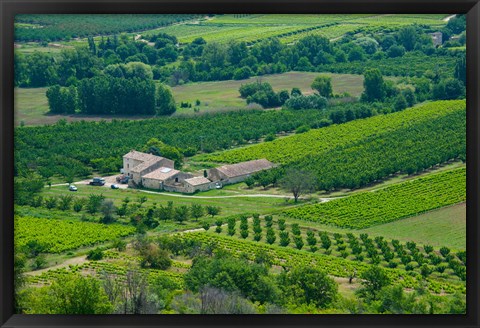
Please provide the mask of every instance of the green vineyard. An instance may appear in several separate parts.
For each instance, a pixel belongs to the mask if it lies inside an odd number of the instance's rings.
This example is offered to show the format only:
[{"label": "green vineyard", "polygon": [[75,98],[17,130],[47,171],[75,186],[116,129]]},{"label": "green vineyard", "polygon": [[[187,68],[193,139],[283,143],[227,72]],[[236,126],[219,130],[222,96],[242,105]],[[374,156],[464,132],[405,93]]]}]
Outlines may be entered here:
[{"label": "green vineyard", "polygon": [[286,215],[293,218],[318,222],[347,228],[360,229],[397,220],[403,218],[412,216],[441,207],[462,202],[466,200],[466,168],[458,169],[428,176],[387,187],[374,192],[366,192],[320,204],[310,205],[284,211]]},{"label": "green vineyard", "polygon": [[131,226],[124,226],[116,224],[108,225],[86,222],[82,222],[66,220],[45,219],[30,217],[16,217],[15,222],[15,239],[16,245],[20,247],[28,245],[31,242],[36,242],[41,245],[47,253],[60,253],[69,250],[75,249],[82,246],[92,246],[99,243],[116,239],[116,238],[130,235],[135,232],[135,228]]},{"label": "green vineyard", "polygon": [[432,102],[425,105],[386,115],[381,115],[363,120],[357,120],[347,123],[310,131],[306,133],[276,140],[271,142],[233,150],[207,155],[200,158],[216,162],[231,163],[236,163],[244,161],[265,158],[275,163],[286,164],[299,161],[309,155],[315,155],[322,156],[333,149],[357,142],[382,134],[387,134],[402,127],[408,127],[414,124],[427,122],[454,112],[465,111],[465,100],[457,101],[442,101]]}]

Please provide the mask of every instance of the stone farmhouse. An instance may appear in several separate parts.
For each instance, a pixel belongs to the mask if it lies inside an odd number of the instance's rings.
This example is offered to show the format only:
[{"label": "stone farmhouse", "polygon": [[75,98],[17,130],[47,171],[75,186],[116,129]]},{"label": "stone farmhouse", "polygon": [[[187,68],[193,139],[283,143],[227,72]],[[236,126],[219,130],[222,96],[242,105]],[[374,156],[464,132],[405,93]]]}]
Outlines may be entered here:
[{"label": "stone farmhouse", "polygon": [[139,187],[176,192],[191,193],[213,189],[223,185],[241,182],[254,173],[274,167],[274,164],[264,159],[256,160],[214,168],[207,171],[207,177],[202,176],[196,176],[190,173],[179,171],[174,168],[174,161],[163,157],[132,150],[123,156],[123,173],[129,177],[129,187]]}]

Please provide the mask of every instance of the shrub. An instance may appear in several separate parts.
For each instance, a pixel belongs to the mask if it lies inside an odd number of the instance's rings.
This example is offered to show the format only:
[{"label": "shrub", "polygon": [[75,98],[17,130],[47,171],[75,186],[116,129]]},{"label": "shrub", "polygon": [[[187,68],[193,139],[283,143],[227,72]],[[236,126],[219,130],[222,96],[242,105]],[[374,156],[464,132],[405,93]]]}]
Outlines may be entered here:
[{"label": "shrub", "polygon": [[104,255],[103,250],[100,248],[95,248],[97,249],[90,250],[87,255],[87,259],[89,260],[96,261],[103,259]]}]

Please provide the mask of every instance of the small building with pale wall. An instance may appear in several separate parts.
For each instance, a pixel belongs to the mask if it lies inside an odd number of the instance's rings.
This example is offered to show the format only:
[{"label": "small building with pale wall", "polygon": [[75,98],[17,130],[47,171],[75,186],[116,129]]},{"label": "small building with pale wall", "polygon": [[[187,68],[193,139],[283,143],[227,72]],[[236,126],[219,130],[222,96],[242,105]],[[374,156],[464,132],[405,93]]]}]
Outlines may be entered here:
[{"label": "small building with pale wall", "polygon": [[202,176],[197,176],[199,177],[194,177],[187,179],[184,180],[184,187],[187,193],[193,193],[199,191],[206,191],[214,188],[215,187],[215,183],[210,180],[209,179]]},{"label": "small building with pale wall", "polygon": [[218,181],[224,184],[231,184],[243,181],[250,176],[258,172],[269,169],[273,168],[274,164],[269,161],[265,159],[260,159],[229,165],[225,165],[220,167],[209,169],[207,177],[212,181]]}]

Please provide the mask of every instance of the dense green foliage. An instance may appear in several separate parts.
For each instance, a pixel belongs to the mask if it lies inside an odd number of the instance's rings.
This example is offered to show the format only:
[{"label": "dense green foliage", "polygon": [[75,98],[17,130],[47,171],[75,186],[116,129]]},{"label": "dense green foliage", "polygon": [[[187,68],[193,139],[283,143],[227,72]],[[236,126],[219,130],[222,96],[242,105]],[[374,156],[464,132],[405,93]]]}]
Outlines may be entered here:
[{"label": "dense green foliage", "polygon": [[278,301],[278,290],[274,283],[273,279],[269,277],[268,270],[265,266],[253,264],[249,264],[245,261],[240,261],[233,258],[212,258],[195,258],[191,269],[185,277],[185,283],[188,288],[193,291],[197,291],[205,286],[210,286],[224,289],[231,292],[236,291],[240,292],[244,296],[254,301],[274,303]]},{"label": "dense green foliage", "polygon": [[17,246],[21,247],[28,246],[29,243],[34,241],[41,245],[44,252],[53,253],[58,253],[77,248],[81,246],[91,246],[101,242],[113,240],[119,237],[130,235],[136,230],[131,226],[111,225],[106,225],[94,223],[64,220],[46,219],[42,219],[31,217],[17,217],[15,220],[16,224],[15,231],[15,241]]},{"label": "dense green foliage", "polygon": [[52,285],[31,290],[26,304],[23,304],[25,312],[31,314],[62,314],[66,315],[70,314],[107,314],[112,312],[113,308],[105,292],[102,287],[101,282],[91,277],[84,277],[78,273],[71,276],[61,276],[54,280]]},{"label": "dense green foliage", "polygon": [[365,192],[328,202],[323,204],[309,205],[285,211],[288,216],[300,219],[356,229],[360,229],[412,216],[437,208],[465,201],[466,197],[466,168],[462,168],[416,179],[387,187],[374,192]]},{"label": "dense green foliage", "polygon": [[259,104],[265,108],[277,107],[283,105],[289,97],[288,91],[285,90],[278,93],[274,92],[271,85],[267,82],[256,81],[252,83],[242,85],[239,90],[241,97],[246,99],[247,104],[254,103]]}]

